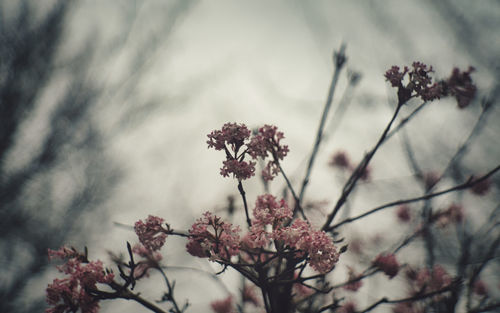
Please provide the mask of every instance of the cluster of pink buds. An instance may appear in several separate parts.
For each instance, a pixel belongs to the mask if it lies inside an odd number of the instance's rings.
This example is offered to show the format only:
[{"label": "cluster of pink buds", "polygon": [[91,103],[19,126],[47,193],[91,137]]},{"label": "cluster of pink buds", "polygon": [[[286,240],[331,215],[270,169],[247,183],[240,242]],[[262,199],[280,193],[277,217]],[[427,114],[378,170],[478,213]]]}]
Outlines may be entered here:
[{"label": "cluster of pink buds", "polygon": [[404,204],[404,205],[399,206],[397,212],[396,211],[398,220],[404,223],[408,223],[411,219],[411,215],[410,208],[408,205]]},{"label": "cluster of pink buds", "polygon": [[[346,152],[341,150],[334,153],[331,158],[329,162],[329,166],[340,169],[340,170],[353,172],[356,170],[356,166],[352,163],[347,153]],[[360,175],[360,177],[363,181],[367,181],[370,180],[371,176],[371,167],[367,166]]]},{"label": "cluster of pink buds", "polygon": [[459,108],[463,108],[467,107],[476,94],[476,88],[472,81],[470,74],[473,70],[470,66],[467,71],[460,72],[458,68],[454,68],[450,77],[446,80],[434,82],[430,75],[433,71],[432,66],[429,67],[421,62],[413,62],[411,70],[406,65],[402,70],[397,66],[392,66],[385,74],[386,79],[391,83],[392,87],[398,88],[398,99],[401,105],[413,97],[418,97],[425,101],[431,101],[446,96],[452,96],[456,98]]},{"label": "cluster of pink buds", "polygon": [[211,304],[211,307],[214,313],[235,313],[232,296],[228,296],[227,298],[220,300],[213,301]]},{"label": "cluster of pink buds", "polygon": [[394,254],[390,253],[386,253],[388,254],[382,254],[378,255],[372,263],[373,263],[373,265],[381,270],[391,279],[395,277],[398,274],[400,266]]},{"label": "cluster of pink buds", "polygon": [[454,68],[451,75],[445,83],[445,93],[455,97],[459,108],[462,109],[468,106],[471,101],[474,97],[478,88],[474,85],[470,76],[470,73],[474,71],[474,67],[469,67],[467,71],[461,72],[458,68]]},{"label": "cluster of pink buds", "polygon": [[136,266],[133,273],[134,279],[139,279],[145,276],[149,276],[148,271],[153,268],[157,268],[159,266],[159,262],[162,260],[162,256],[159,252],[151,250],[145,247],[141,244],[137,244],[132,248],[132,252],[143,259],[138,262],[136,262]]},{"label": "cluster of pink buds", "polygon": [[[433,72],[432,66],[430,67],[420,62],[413,62],[411,71],[406,65],[401,72],[399,66],[392,66],[385,74],[386,79],[391,83],[392,87],[398,88],[398,98],[400,103],[404,103],[413,97],[419,97],[425,101],[431,101],[435,99],[439,99],[443,94],[442,85],[439,83],[433,83],[433,79],[428,75]],[[406,75],[408,78],[406,85],[402,85]]]},{"label": "cluster of pink buds", "polygon": [[[258,196],[256,202],[253,212],[254,219],[250,230],[244,238],[244,242],[245,246],[253,249],[266,247],[270,242],[270,240],[276,237],[275,233],[288,221],[292,218],[293,214],[291,210],[283,199],[279,201],[273,196],[269,194],[263,194],[265,195]],[[271,232],[266,226],[271,225]]]},{"label": "cluster of pink buds", "polygon": [[424,173],[422,178],[425,186],[426,190],[430,190],[432,188],[438,183],[440,179],[440,175],[436,172],[434,171],[431,171]]},{"label": "cluster of pink buds", "polygon": [[279,160],[283,160],[286,155],[288,154],[289,150],[287,145],[283,145],[279,142],[284,138],[283,132],[278,131],[276,126],[266,125],[258,129],[258,132],[251,140],[248,146],[250,155],[255,159],[259,157],[263,159],[268,158],[268,153],[271,155],[272,159],[268,161],[266,166],[262,173],[263,178],[268,181],[273,179],[279,172]]},{"label": "cluster of pink buds", "polygon": [[355,313],[357,309],[356,304],[352,301],[348,301],[339,308],[338,312],[341,313]]},{"label": "cluster of pink buds", "polygon": [[483,280],[479,280],[475,282],[473,286],[473,293],[479,296],[487,296],[488,294],[488,290],[487,286]]},{"label": "cluster of pink buds", "polygon": [[241,181],[254,176],[255,172],[255,161],[245,161],[245,158],[248,154],[254,160],[259,158],[264,159],[271,157],[262,173],[264,180],[272,180],[279,172],[279,160],[283,160],[289,151],[288,146],[280,144],[285,135],[277,130],[277,126],[266,125],[260,128],[254,136],[250,138],[251,133],[245,124],[229,123],[225,123],[221,130],[214,130],[209,134],[207,143],[209,148],[213,148],[217,150],[225,150],[226,158],[220,172],[222,176],[227,177],[231,175]]},{"label": "cluster of pink buds", "polygon": [[310,265],[313,269],[322,274],[326,274],[332,270],[339,259],[339,254],[332,240],[324,231],[318,230],[313,230],[309,223],[301,219],[296,219],[290,226],[284,227],[276,231],[273,235],[275,239],[281,240],[290,248],[296,251],[297,256],[308,255]]},{"label": "cluster of pink buds", "polygon": [[229,263],[231,256],[237,256],[241,250],[251,254],[260,254],[259,250],[268,248],[273,241],[284,248],[280,251],[293,253],[298,258],[307,258],[310,266],[316,271],[324,274],[332,270],[339,259],[339,254],[331,238],[323,231],[313,230],[309,223],[301,219],[296,219],[291,225],[286,226],[293,216],[292,211],[283,200],[277,201],[274,196],[266,194],[258,197],[253,211],[254,221],[248,232],[241,241],[239,235],[240,229],[224,221],[208,212],[191,227],[186,248],[191,255],[199,257],[209,257],[213,260],[221,260]]},{"label": "cluster of pink buds", "polygon": [[76,312],[80,308],[82,312],[95,313],[99,310],[98,299],[89,293],[96,288],[97,283],[108,284],[112,282],[115,274],[106,272],[101,261],[88,261],[85,255],[79,253],[74,249],[64,247],[56,251],[49,249],[49,259],[59,258],[66,261],[63,265],[57,267],[59,271],[67,275],[64,279],[54,279],[51,285],[50,283],[46,289],[47,295],[47,302],[51,307],[46,310],[47,313]]},{"label": "cluster of pink buds", "polygon": [[168,229],[163,228],[162,224],[164,221],[164,219],[155,216],[149,215],[147,219],[144,222],[140,220],[135,223],[134,229],[139,239],[143,246],[152,251],[160,250],[165,243],[166,237],[167,239]]},{"label": "cluster of pink buds", "polygon": [[189,231],[189,238],[186,248],[191,255],[204,258],[204,257],[208,257],[212,260],[220,260],[229,261],[231,257],[239,254],[240,238],[239,234],[240,230],[239,226],[234,227],[231,223],[225,222],[220,218],[207,211],[203,216],[194,223]]},{"label": "cluster of pink buds", "polygon": [[474,184],[470,189],[472,193],[479,196],[483,196],[487,194],[490,190],[492,186],[492,184],[491,179],[488,178]]},{"label": "cluster of pink buds", "polygon": [[261,301],[254,287],[247,284],[245,284],[243,289],[242,292],[242,298],[243,302],[252,304],[256,307],[258,307],[261,305]]},{"label": "cluster of pink buds", "polygon": [[417,286],[423,291],[430,292],[439,290],[451,284],[451,278],[444,268],[441,265],[437,264],[430,270],[426,268],[420,270],[416,277]]},{"label": "cluster of pink buds", "polygon": [[441,227],[443,228],[453,223],[459,223],[463,221],[464,217],[464,207],[458,204],[452,203],[447,209],[441,212],[436,213],[434,217],[433,215],[433,220],[436,220],[437,224]]},{"label": "cluster of pink buds", "polygon": [[360,277],[354,272],[354,269],[350,267],[348,267],[348,275],[350,283],[346,284],[343,288],[346,290],[354,292],[358,290],[358,289],[362,287],[363,283],[361,279],[357,279]]}]

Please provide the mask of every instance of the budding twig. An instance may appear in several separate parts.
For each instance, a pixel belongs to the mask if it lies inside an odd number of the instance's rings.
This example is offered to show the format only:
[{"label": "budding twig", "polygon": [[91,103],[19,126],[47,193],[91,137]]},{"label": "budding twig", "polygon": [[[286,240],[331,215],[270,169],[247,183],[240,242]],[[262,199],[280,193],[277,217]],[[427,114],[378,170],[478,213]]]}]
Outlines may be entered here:
[{"label": "budding twig", "polygon": [[328,94],[328,97],[324,107],[317,133],[314,146],[309,159],[308,164],[304,178],[301,187],[299,195],[299,205],[303,199],[309,180],[313,166],[322,138],[325,124],[332,102],[334,93],[338,80],[341,71],[346,62],[345,49],[344,43],[340,48],[338,52],[336,52],[334,56],[335,64],[335,68]]},{"label": "budding twig", "polygon": [[390,121],[379,139],[377,143],[374,147],[363,159],[354,171],[351,176],[345,184],[342,193],[333,210],[327,217],[326,221],[323,226],[321,230],[325,230],[329,229],[329,226],[340,209],[346,201],[349,195],[355,187],[357,182],[362,175],[366,169],[369,163],[377,151],[385,140],[388,133],[399,112],[401,108],[404,103],[399,102],[393,115]]},{"label": "budding twig", "polygon": [[493,175],[500,170],[500,165],[499,165],[493,169],[486,174],[476,179],[469,179],[465,182],[461,184],[455,186],[441,191],[425,195],[418,197],[401,200],[396,201],[385,204],[370,210],[358,216],[346,219],[332,226],[327,227],[323,230],[327,231],[331,231],[337,228],[342,225],[355,221],[372,214],[384,209],[398,205],[426,200],[432,198],[446,194],[455,191],[466,189],[488,178]]}]

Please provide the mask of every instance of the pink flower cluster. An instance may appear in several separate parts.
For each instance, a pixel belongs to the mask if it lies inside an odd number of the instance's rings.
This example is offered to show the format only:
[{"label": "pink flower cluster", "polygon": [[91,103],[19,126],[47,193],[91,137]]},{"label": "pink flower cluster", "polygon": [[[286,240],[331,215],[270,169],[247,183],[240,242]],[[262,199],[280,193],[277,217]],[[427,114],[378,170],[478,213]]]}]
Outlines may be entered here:
[{"label": "pink flower cluster", "polygon": [[[464,108],[469,105],[476,93],[476,88],[472,81],[470,74],[473,70],[470,66],[467,71],[462,72],[457,68],[453,69],[451,76],[446,80],[435,82],[429,74],[433,72],[432,66],[429,67],[421,62],[413,62],[411,71],[406,65],[402,71],[398,66],[392,66],[385,74],[386,79],[391,83],[392,87],[398,88],[398,98],[400,103],[404,103],[413,97],[419,97],[425,101],[431,101],[446,96],[452,96],[456,98],[459,108]],[[405,85],[403,85],[406,75],[408,78]]]},{"label": "pink flower cluster", "polygon": [[114,278],[114,274],[105,272],[101,261],[97,261],[87,262],[85,256],[76,252],[76,250],[64,247],[56,251],[49,249],[49,259],[58,258],[67,260],[65,264],[57,267],[59,271],[67,275],[65,279],[54,279],[51,285],[50,283],[46,289],[47,295],[46,301],[51,307],[46,310],[47,313],[52,313],[75,312],[79,309],[83,312],[94,313],[98,312],[99,306],[98,302],[99,300],[87,292],[96,288],[96,284],[99,283],[107,284],[112,282]]},{"label": "pink flower cluster", "polygon": [[430,190],[432,188],[439,182],[440,178],[440,174],[434,171],[430,171],[428,172],[424,173],[422,179],[425,186],[426,190]]},{"label": "pink flower cluster", "polygon": [[279,143],[284,137],[283,133],[277,130],[277,126],[265,125],[258,130],[257,134],[250,138],[251,133],[245,124],[229,123],[225,123],[221,130],[214,130],[208,136],[207,144],[209,148],[213,148],[217,150],[225,150],[226,158],[220,172],[222,176],[227,177],[232,174],[235,179],[244,180],[252,177],[255,173],[255,166],[256,162],[243,160],[247,154],[255,160],[256,158],[266,159],[270,154],[272,158],[267,164],[262,174],[265,180],[272,180],[279,172],[278,160],[282,160],[288,153],[288,146]]},{"label": "pink flower cluster", "polygon": [[[346,290],[355,292],[356,291],[360,288],[362,287],[363,283],[361,279],[355,281],[353,281],[343,287]],[[354,280],[359,277],[356,275],[353,268],[349,267],[348,268],[348,276],[349,281]]]},{"label": "pink flower cluster", "polygon": [[475,282],[473,286],[473,293],[479,296],[487,296],[488,294],[488,288],[484,281],[480,280],[479,280]]},{"label": "pink flower cluster", "polygon": [[410,207],[408,205],[404,204],[404,205],[399,206],[397,212],[397,216],[398,220],[404,223],[406,223],[410,221],[411,219]]},{"label": "pink flower cluster", "polygon": [[337,151],[332,157],[329,163],[329,165],[333,167],[337,167],[341,169],[348,169],[352,168],[352,165],[350,160],[346,152],[344,151]]},{"label": "pink flower cluster", "polygon": [[322,274],[326,274],[332,270],[339,259],[339,254],[331,238],[323,231],[314,231],[309,223],[301,219],[296,219],[291,226],[284,227],[276,231],[274,237],[284,242],[286,246],[295,250],[298,257],[301,257],[307,255],[309,259],[309,263],[313,269]]},{"label": "pink flower cluster", "polygon": [[227,123],[223,125],[222,130],[215,130],[206,136],[210,139],[207,142],[209,148],[213,148],[217,150],[226,150],[228,145],[231,150],[237,153],[241,147],[245,144],[245,142],[250,136],[251,132],[246,125],[242,124],[232,123]]},{"label": "pink flower cluster", "polygon": [[274,229],[281,224],[289,219],[291,219],[293,214],[291,209],[289,208],[284,199],[282,199],[278,202],[275,197],[269,194],[263,194],[265,195],[258,196],[256,202],[255,207],[253,211],[253,215],[255,219],[254,223],[262,226],[267,225],[272,225]]},{"label": "pink flower cluster", "polygon": [[[352,163],[348,155],[345,151],[336,151],[332,156],[329,162],[329,166],[343,170],[347,170],[353,172],[356,170],[356,166]],[[370,179],[371,175],[371,169],[368,165],[363,171],[360,176],[361,180],[367,181]]]},{"label": "pink flower cluster", "polygon": [[205,212],[202,218],[199,219],[194,223],[189,231],[189,238],[186,248],[191,255],[199,257],[208,257],[212,260],[222,260],[226,261],[230,260],[231,256],[236,256],[239,252],[240,238],[239,234],[240,230],[239,226],[234,227],[231,223],[224,222],[222,219],[214,215],[209,212]]},{"label": "pink flower cluster", "polygon": [[426,292],[430,292],[439,290],[451,284],[451,278],[444,268],[438,264],[433,267],[432,271],[426,268],[419,271],[416,278],[417,282],[417,285],[421,290],[425,290]]},{"label": "pink flower cluster", "polygon": [[323,231],[316,231],[305,221],[301,219],[295,220],[291,226],[284,226],[292,217],[293,213],[284,200],[279,201],[272,195],[266,194],[258,197],[253,211],[254,221],[248,232],[240,242],[239,232],[240,228],[223,221],[209,212],[205,213],[203,218],[194,223],[189,231],[190,236],[187,245],[187,250],[191,255],[199,257],[209,257],[213,260],[220,260],[229,261],[231,256],[238,255],[241,249],[249,253],[254,253],[253,249],[267,248],[272,240],[279,241],[299,258],[307,258],[311,267],[321,273],[326,273],[332,270],[339,258],[339,254],[331,238]]},{"label": "pink flower cluster", "polygon": [[459,108],[462,109],[468,106],[475,95],[477,90],[476,86],[474,85],[470,76],[470,73],[474,71],[474,67],[469,67],[467,71],[460,72],[459,68],[454,68],[450,77],[446,82],[445,87],[446,87],[445,92],[450,95],[456,98],[457,102]]},{"label": "pink flower cluster", "polygon": [[267,158],[269,152],[271,155],[273,160],[269,160],[265,168],[262,173],[263,178],[268,181],[273,179],[279,172],[278,160],[283,160],[289,151],[288,145],[281,145],[280,142],[284,137],[283,132],[278,131],[276,126],[264,125],[263,127],[259,128],[258,133],[253,137],[248,146],[250,155],[255,159],[259,157],[263,159]]},{"label": "pink flower cluster", "polygon": [[485,179],[473,185],[470,189],[473,194],[480,196],[486,195],[490,190],[492,186],[492,184],[491,179],[487,178],[489,179]]},{"label": "pink flower cluster", "polygon": [[261,302],[260,298],[259,297],[256,292],[254,287],[247,284],[246,284],[243,289],[242,294],[242,298],[243,302],[250,303],[257,307],[260,306]]},{"label": "pink flower cluster", "polygon": [[242,180],[250,178],[254,176],[255,168],[256,163],[251,161],[250,162],[235,160],[237,159],[230,159],[223,162],[223,166],[220,171],[220,174],[224,177],[229,177],[231,173],[232,175],[238,179]]},{"label": "pink flower cluster", "polygon": [[356,309],[356,305],[353,301],[349,301],[347,302],[339,308],[338,312],[341,313],[352,313],[356,312],[357,308]]},{"label": "pink flower cluster", "polygon": [[233,301],[232,296],[228,296],[227,298],[220,300],[213,301],[211,304],[211,307],[214,313],[234,313],[235,311],[233,305]]},{"label": "pink flower cluster", "polygon": [[397,275],[399,271],[400,266],[394,254],[390,253],[386,253],[388,254],[381,254],[377,256],[373,262],[373,265],[380,269],[381,270],[391,279]]},{"label": "pink flower cluster", "polygon": [[[402,72],[398,66],[392,66],[385,74],[386,79],[391,83],[392,87],[398,88],[398,96],[400,103],[404,103],[412,97],[419,97],[425,101],[431,101],[435,99],[439,99],[443,94],[441,83],[433,83],[429,73],[433,72],[432,66],[430,67],[420,62],[413,62],[411,71],[406,65]],[[408,73],[408,81],[405,87],[403,84],[403,80]]]},{"label": "pink flower cluster", "polygon": [[208,137],[207,143],[209,148],[213,148],[216,150],[225,150],[226,158],[220,172],[222,176],[227,177],[231,174],[239,180],[247,179],[253,176],[255,171],[255,162],[246,162],[244,159],[246,153],[246,149],[240,154],[240,150],[246,143],[249,140],[251,132],[245,124],[229,123],[223,125],[222,130],[215,130],[206,136]]},{"label": "pink flower cluster", "polygon": [[144,222],[140,220],[135,223],[134,229],[139,239],[143,246],[152,251],[160,250],[165,243],[167,236],[168,231],[161,226],[164,221],[164,219],[155,216],[149,215],[147,219]]},{"label": "pink flower cluster", "polygon": [[159,263],[162,259],[162,255],[159,252],[153,251],[145,247],[141,244],[136,244],[132,249],[133,253],[143,258],[143,260],[137,261],[135,266],[133,275],[135,279],[139,279],[145,276],[148,277],[148,270],[152,268],[158,267]]},{"label": "pink flower cluster", "polygon": [[438,212],[434,217],[433,215],[433,220],[436,220],[439,226],[443,228],[453,223],[459,223],[463,221],[464,217],[464,207],[458,204],[452,203],[447,209],[441,212]]},{"label": "pink flower cluster", "polygon": [[[281,228],[285,222],[291,219],[293,215],[292,211],[283,199],[278,202],[276,198],[269,194],[263,194],[265,195],[258,196],[256,202],[253,212],[254,220],[250,229],[250,230],[243,240],[245,246],[253,249],[258,248],[266,247],[275,236],[275,230]],[[268,232],[266,226],[271,224],[272,232]]]}]

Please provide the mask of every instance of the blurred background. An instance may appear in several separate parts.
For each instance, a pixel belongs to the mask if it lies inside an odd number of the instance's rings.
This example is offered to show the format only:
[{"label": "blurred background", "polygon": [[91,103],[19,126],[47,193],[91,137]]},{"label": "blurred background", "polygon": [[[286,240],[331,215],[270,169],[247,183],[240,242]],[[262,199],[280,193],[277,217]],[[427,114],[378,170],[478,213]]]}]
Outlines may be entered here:
[{"label": "blurred background", "polygon": [[[283,164],[297,189],[302,178],[333,72],[332,53],[345,42],[348,61],[337,86],[332,111],[342,102],[347,104],[343,117],[327,127],[326,141],[321,147],[305,200],[327,212],[338,196],[345,177],[327,166],[333,152],[344,149],[356,163],[370,149],[388,122],[396,97],[383,75],[391,65],[409,65],[416,60],[434,66],[436,78],[448,78],[453,67],[476,67],[473,77],[478,87],[477,99],[467,108],[459,111],[453,98],[429,104],[405,130],[405,137],[393,137],[373,160],[370,183],[361,184],[349,206],[355,212],[363,212],[374,205],[422,193],[415,185],[415,169],[407,163],[408,143],[423,172],[441,171],[470,134],[486,102],[493,104],[460,162],[461,178],[488,171],[500,162],[500,113],[498,109],[500,66],[500,2],[494,0],[472,1],[271,1],[198,1],[194,0],[136,1],[49,1],[0,0],[0,312],[41,312],[45,307],[45,286],[57,275],[54,267],[48,266],[47,249],[67,244],[81,249],[88,245],[90,258],[108,260],[107,251],[126,252],[125,241],[137,242],[132,230],[119,224],[130,225],[150,214],[162,216],[174,229],[187,229],[205,210],[213,210],[226,217],[227,195],[237,196],[236,181],[219,176],[223,154],[206,148],[206,134],[230,121],[244,123],[253,128],[266,123],[275,125],[284,132],[291,152]],[[182,239],[171,237],[163,250],[164,260],[176,282],[179,301],[189,298],[192,313],[206,311],[209,302],[239,288],[233,272],[215,279],[210,275],[221,268],[187,256]],[[485,219],[498,204],[498,174],[490,197],[466,200],[466,215]],[[102,312],[136,312],[142,310],[139,305],[120,300],[102,304]],[[381,233],[393,218],[377,215],[363,223],[364,232]],[[162,297],[161,281],[154,277],[142,286],[152,300]],[[263,189],[258,178],[245,183],[250,204]],[[269,188],[279,195],[285,184],[279,177]],[[359,75],[358,84],[348,85],[351,75]],[[406,229],[396,229],[385,237],[398,236]],[[411,102],[402,115],[408,114],[417,104]],[[243,222],[241,210],[231,218]],[[320,225],[322,214],[312,214],[314,220]],[[376,296],[365,293],[368,303]],[[236,198],[237,209],[241,209],[240,198]],[[356,234],[355,227],[345,234]]]}]

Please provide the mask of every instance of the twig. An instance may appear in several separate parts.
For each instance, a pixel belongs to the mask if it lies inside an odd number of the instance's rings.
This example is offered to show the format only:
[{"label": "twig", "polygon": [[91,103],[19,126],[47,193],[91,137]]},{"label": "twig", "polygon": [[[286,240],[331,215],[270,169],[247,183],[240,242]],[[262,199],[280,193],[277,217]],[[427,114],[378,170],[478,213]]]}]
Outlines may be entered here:
[{"label": "twig", "polygon": [[392,207],[397,205],[415,202],[421,201],[433,198],[451,192],[466,189],[488,178],[500,170],[500,165],[499,165],[493,169],[486,174],[476,179],[469,178],[465,183],[437,192],[425,195],[418,197],[401,200],[396,201],[385,204],[370,210],[358,216],[346,219],[332,226],[324,228],[325,231],[331,231],[335,229],[344,224],[352,222],[377,212],[386,208]]},{"label": "twig", "polygon": [[334,93],[338,80],[341,71],[346,61],[345,50],[345,46],[346,45],[342,44],[338,52],[336,52],[334,56],[335,64],[335,69],[332,78],[328,94],[327,100],[324,107],[317,133],[314,146],[309,159],[306,171],[301,187],[299,195],[299,205],[303,199],[309,180],[315,159],[322,139],[324,127],[333,98]]},{"label": "twig", "polygon": [[449,285],[436,291],[431,292],[424,294],[418,294],[414,296],[400,299],[389,300],[388,298],[383,298],[377,301],[365,309],[361,311],[357,312],[363,313],[368,312],[372,310],[381,304],[394,304],[406,302],[411,302],[420,300],[435,296],[440,294],[446,292],[450,291],[456,284],[457,283],[453,283]]},{"label": "twig", "polygon": [[400,121],[398,125],[394,127],[394,129],[389,132],[386,137],[386,140],[390,138],[394,135],[407,123],[429,103],[427,102],[423,102],[407,116]]},{"label": "twig", "polygon": [[166,274],[163,269],[159,266],[155,267],[161,274],[164,279],[168,289],[168,290],[167,294],[166,292],[167,300],[172,303],[174,311],[173,313],[181,313],[185,310],[183,309],[181,310],[178,305],[174,297],[174,289],[175,281],[174,284],[171,284]]},{"label": "twig", "polygon": [[300,200],[296,194],[294,189],[292,185],[284,171],[281,165],[276,158],[275,161],[277,163],[280,170],[280,172],[285,180],[286,183],[289,189],[290,190],[295,201],[295,209],[299,211],[305,221],[307,218],[300,203]]},{"label": "twig", "polygon": [[467,311],[469,313],[476,313],[490,311],[493,309],[500,307],[500,302],[494,302],[482,307],[478,307]]},{"label": "twig", "polygon": [[342,193],[333,210],[327,217],[326,221],[322,228],[322,230],[328,229],[330,224],[340,209],[347,199],[347,198],[356,185],[356,183],[366,169],[370,161],[373,157],[384,141],[403,104],[399,102],[391,119],[378,141],[374,148],[367,154],[365,156],[353,173],[344,186]]},{"label": "twig", "polygon": [[358,83],[360,79],[360,74],[356,73],[349,73],[349,79],[348,84],[343,93],[338,105],[332,115],[329,126],[327,126],[324,135],[323,140],[325,141],[332,138],[336,132],[342,120],[348,106],[352,98],[353,91]]},{"label": "twig", "polygon": [[243,186],[241,181],[239,181],[238,184],[238,189],[243,200],[246,217],[248,227],[251,227],[251,222],[248,211],[248,207],[246,197],[245,190],[244,192]]},{"label": "twig", "polygon": [[138,294],[134,293],[127,289],[123,289],[123,286],[115,282],[108,283],[108,285],[117,292],[110,292],[98,290],[89,290],[92,295],[102,300],[117,299],[133,300],[139,303],[151,311],[158,313],[166,313],[168,312],[143,298]]}]

